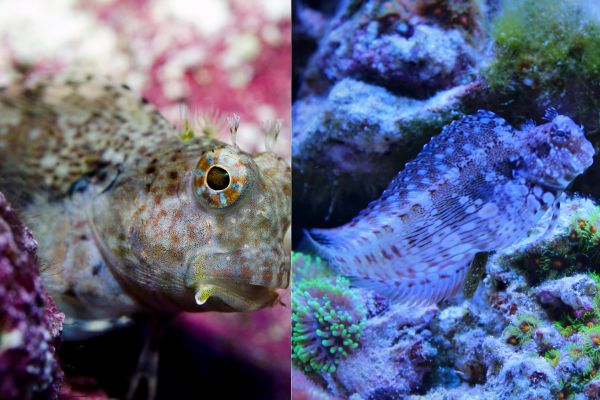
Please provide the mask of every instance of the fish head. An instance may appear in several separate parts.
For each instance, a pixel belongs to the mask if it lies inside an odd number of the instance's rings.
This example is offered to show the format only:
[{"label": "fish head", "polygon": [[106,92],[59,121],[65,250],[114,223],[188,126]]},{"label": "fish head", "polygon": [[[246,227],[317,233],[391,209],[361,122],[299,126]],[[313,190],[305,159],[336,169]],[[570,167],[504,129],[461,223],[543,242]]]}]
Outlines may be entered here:
[{"label": "fish head", "polygon": [[194,289],[196,305],[203,306],[210,302],[212,306],[228,308],[235,310],[252,310],[274,302],[277,298],[274,288],[285,288],[289,285],[290,257],[284,246],[284,237],[290,225],[291,195],[291,169],[285,161],[272,152],[249,155],[229,146],[214,149],[202,155],[194,171],[191,186],[200,212],[206,216],[204,224],[209,223],[212,237],[210,245],[197,247],[189,256],[185,285]]},{"label": "fish head", "polygon": [[290,226],[291,202],[291,171],[287,162],[271,151],[250,155],[237,147],[206,138],[195,138],[185,141],[180,141],[174,146],[168,144],[147,158],[151,161],[122,176],[103,202],[97,202],[94,208],[94,225],[118,279],[139,302],[153,309],[180,311],[250,311],[275,304],[279,297],[275,289],[289,286],[290,256],[284,245],[284,238]]},{"label": "fish head", "polygon": [[579,175],[592,165],[595,152],[593,146],[586,138],[582,127],[578,125],[569,117],[562,115],[555,115],[550,122],[536,127],[531,127],[524,130],[526,145],[522,148],[527,152],[524,156],[518,172],[532,182],[557,190],[563,190]]}]

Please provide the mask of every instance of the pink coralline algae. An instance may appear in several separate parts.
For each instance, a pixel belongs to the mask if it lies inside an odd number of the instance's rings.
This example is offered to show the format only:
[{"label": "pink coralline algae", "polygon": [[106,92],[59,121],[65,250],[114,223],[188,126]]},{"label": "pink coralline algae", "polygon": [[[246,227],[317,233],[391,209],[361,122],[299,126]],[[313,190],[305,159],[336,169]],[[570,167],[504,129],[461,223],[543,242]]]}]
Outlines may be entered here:
[{"label": "pink coralline algae", "polygon": [[[181,121],[185,110],[189,110],[193,120],[202,120],[203,114],[221,114],[222,118],[232,113],[240,115],[243,124],[237,142],[246,151],[256,151],[261,148],[260,125],[264,120],[280,118],[284,121],[284,129],[276,147],[277,153],[289,158],[290,148],[289,122],[290,116],[289,100],[290,96],[289,72],[291,68],[291,2],[260,0],[226,0],[194,2],[183,0],[118,0],[110,1],[76,0],[72,2],[24,2],[22,8],[0,6],[0,86],[14,79],[14,65],[26,65],[31,67],[33,75],[51,75],[65,72],[90,73],[97,76],[108,76],[131,87],[134,92],[143,94],[169,121]],[[227,140],[227,133],[224,128],[219,139]]]},{"label": "pink coralline algae", "polygon": [[0,312],[0,398],[5,400],[14,399],[52,399],[57,397],[62,375],[56,356],[56,346],[61,330],[64,316],[56,308],[52,300],[43,288],[35,258],[35,252],[37,245],[28,229],[20,224],[15,214],[7,203],[4,196],[0,192],[0,301],[2,305]]}]

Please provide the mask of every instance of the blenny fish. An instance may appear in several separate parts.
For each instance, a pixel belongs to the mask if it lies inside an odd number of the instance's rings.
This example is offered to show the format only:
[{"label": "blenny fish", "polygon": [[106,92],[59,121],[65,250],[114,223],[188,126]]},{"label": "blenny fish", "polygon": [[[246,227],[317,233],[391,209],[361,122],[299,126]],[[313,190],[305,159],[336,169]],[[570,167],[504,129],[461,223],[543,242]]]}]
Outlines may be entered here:
[{"label": "blenny fish", "polygon": [[[284,235],[290,224],[291,168],[268,147],[266,152],[253,155],[209,137],[182,135],[143,98],[136,96],[127,85],[118,86],[105,79],[88,76],[80,79],[46,78],[35,82],[24,79],[0,90],[0,189],[18,210],[39,243],[38,253],[44,285],[67,316],[76,320],[112,319],[138,313],[172,315],[180,311],[251,311],[277,303],[276,288],[288,287],[290,259],[284,248]],[[273,143],[281,125],[271,124],[266,131],[268,145]],[[237,130],[239,119],[232,118],[229,126],[233,136]]]},{"label": "blenny fish", "polygon": [[[429,304],[449,298],[463,287],[470,265],[475,274],[481,275],[488,252],[505,248],[523,239],[546,212],[553,212],[556,219],[561,194],[574,179],[593,163],[594,149],[584,135],[583,129],[568,117],[551,110],[547,113],[548,123],[537,126],[528,123],[518,131],[492,112],[479,110],[475,115],[466,116],[446,126],[391,182],[380,198],[374,201],[348,224],[332,229],[312,229],[309,234],[322,254],[343,275],[349,276],[355,284],[372,289],[398,302]],[[473,291],[473,287],[465,287],[465,291]]]}]

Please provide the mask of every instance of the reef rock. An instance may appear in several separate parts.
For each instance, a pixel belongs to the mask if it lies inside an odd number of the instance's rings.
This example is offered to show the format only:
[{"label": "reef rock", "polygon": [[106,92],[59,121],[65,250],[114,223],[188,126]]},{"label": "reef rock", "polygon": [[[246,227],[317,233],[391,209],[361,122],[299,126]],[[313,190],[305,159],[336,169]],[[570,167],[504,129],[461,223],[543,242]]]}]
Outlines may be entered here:
[{"label": "reef rock", "polygon": [[536,297],[543,306],[556,308],[564,306],[568,306],[576,313],[581,315],[585,312],[593,309],[594,303],[594,297],[597,293],[597,283],[590,277],[586,275],[581,274],[564,278],[557,280],[547,281],[536,289]]},{"label": "reef rock", "polygon": [[58,311],[52,300],[43,289],[37,265],[35,261],[35,252],[37,245],[28,229],[21,224],[0,192],[0,302],[2,306],[0,310],[0,383],[0,399],[51,399],[57,397],[62,374],[56,358],[56,348],[62,327],[63,314]]},{"label": "reef rock", "polygon": [[437,353],[436,349],[430,344],[431,333],[428,328],[432,318],[438,310],[435,306],[427,308],[418,307],[412,308],[401,305],[397,305],[383,315],[368,320],[362,331],[361,346],[340,363],[334,379],[340,383],[340,389],[343,395],[357,393],[366,398],[378,398],[378,396],[400,396],[416,390],[421,386],[430,361]]},{"label": "reef rock", "polygon": [[295,400],[338,400],[340,399],[329,394],[323,389],[313,382],[301,372],[293,367],[292,372],[292,389]]},{"label": "reef rock", "polygon": [[[342,1],[335,16],[331,20],[315,54],[306,68],[303,92],[323,93],[329,85],[346,77],[350,77],[377,84],[396,92],[422,98],[432,95],[435,91],[452,87],[465,82],[471,66],[475,64],[477,49],[474,31],[478,29],[480,13],[476,2],[464,1],[463,24],[450,21],[455,10],[428,7],[425,1],[414,2],[401,0],[394,2],[366,1],[361,4],[351,1]],[[449,17],[445,22],[441,20],[444,16]]]}]

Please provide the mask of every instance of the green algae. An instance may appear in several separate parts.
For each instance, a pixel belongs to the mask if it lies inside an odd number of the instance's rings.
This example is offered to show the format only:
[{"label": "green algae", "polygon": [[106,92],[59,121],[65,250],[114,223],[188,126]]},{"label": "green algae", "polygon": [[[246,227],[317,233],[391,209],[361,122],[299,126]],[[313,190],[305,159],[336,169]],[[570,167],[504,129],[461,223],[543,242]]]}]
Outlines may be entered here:
[{"label": "green algae", "polygon": [[597,133],[600,129],[598,110],[600,106],[600,22],[581,3],[571,0],[516,0],[504,2],[501,11],[492,23],[491,34],[494,44],[495,57],[483,71],[483,76],[495,95],[505,99],[513,112],[522,113],[524,119],[531,117],[532,104],[540,111],[549,106],[556,106],[560,112],[568,112],[576,120],[585,125],[588,133]]}]

